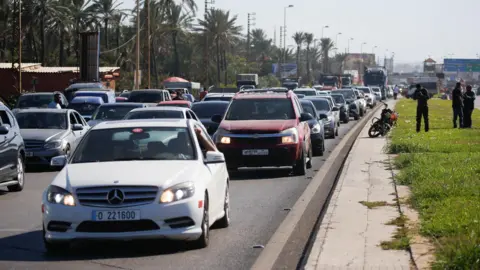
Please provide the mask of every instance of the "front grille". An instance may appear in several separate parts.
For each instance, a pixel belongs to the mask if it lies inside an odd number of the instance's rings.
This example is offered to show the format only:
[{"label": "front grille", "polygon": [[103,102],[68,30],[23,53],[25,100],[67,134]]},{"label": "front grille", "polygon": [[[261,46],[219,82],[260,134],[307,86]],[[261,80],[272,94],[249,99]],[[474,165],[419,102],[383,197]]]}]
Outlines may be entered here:
[{"label": "front grille", "polygon": [[274,146],[280,143],[281,143],[281,137],[269,137],[249,138],[242,138],[232,137],[231,140],[232,140],[231,144],[242,145],[247,145],[250,147],[254,147],[256,146],[261,147]]},{"label": "front grille", "polygon": [[92,221],[85,221],[79,224],[76,230],[77,232],[100,233],[117,233],[126,232],[149,231],[161,229],[156,223],[151,220],[137,220],[135,221],[102,221],[98,222]]},{"label": "front grille", "polygon": [[25,140],[25,148],[28,149],[35,149],[44,148],[42,147],[46,144],[45,143],[44,141],[34,140]]},{"label": "front grille", "polygon": [[274,131],[256,130],[231,130],[230,133],[235,134],[272,134],[279,133],[278,131]]},{"label": "front grille", "polygon": [[[87,206],[102,207],[125,207],[142,205],[151,203],[155,201],[158,191],[158,187],[152,186],[105,186],[101,187],[93,187],[79,188],[75,191],[80,204]],[[123,201],[112,204],[108,199],[108,193],[113,190],[120,190],[123,195]]]},{"label": "front grille", "polygon": [[189,217],[181,217],[177,218],[174,218],[165,220],[165,223],[167,223],[167,225],[173,229],[187,227],[194,226],[195,224],[193,220]]}]

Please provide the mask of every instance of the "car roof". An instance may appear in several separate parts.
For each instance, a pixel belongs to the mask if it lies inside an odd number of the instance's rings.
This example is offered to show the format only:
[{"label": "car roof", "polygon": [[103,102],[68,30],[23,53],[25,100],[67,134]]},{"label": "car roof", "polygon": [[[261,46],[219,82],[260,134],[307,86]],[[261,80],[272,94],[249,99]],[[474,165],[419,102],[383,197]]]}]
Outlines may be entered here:
[{"label": "car roof", "polygon": [[162,101],[158,104],[190,104],[191,102],[187,100],[173,100],[169,101]]},{"label": "car roof", "polygon": [[216,100],[207,101],[209,100],[205,101],[204,101],[193,103],[192,106],[200,105],[205,104],[226,104],[226,105],[230,104],[230,101]]},{"label": "car roof", "polygon": [[102,83],[98,82],[92,82],[88,83],[75,83],[70,85],[67,89],[76,88],[96,88],[97,86],[101,86],[101,88],[104,88]]},{"label": "car roof", "polygon": [[297,88],[293,90],[294,92],[297,91],[318,91],[316,89],[310,88]]},{"label": "car roof", "polygon": [[168,92],[168,90],[162,89],[139,89],[141,90],[136,90],[130,91],[131,94],[135,93],[139,93],[154,92],[166,92],[164,91]]},{"label": "car roof", "polygon": [[24,113],[28,112],[29,113],[46,113],[44,112],[53,113],[65,113],[69,111],[73,111],[70,109],[64,109],[46,108],[28,108],[24,109],[20,109],[16,112],[19,113]]},{"label": "car roof", "polygon": [[140,108],[146,106],[145,104],[141,103],[134,103],[124,102],[121,102],[117,103],[106,103],[99,105],[102,107],[134,107],[136,106]]},{"label": "car roof", "polygon": [[101,97],[83,96],[78,96],[80,97],[75,97],[71,100],[70,104],[71,103],[75,104],[76,103],[96,102],[103,103],[103,99]]},{"label": "car roof", "polygon": [[147,111],[190,111],[190,109],[189,108],[174,106],[158,106],[153,107],[137,108],[129,112]]},{"label": "car roof", "polygon": [[63,94],[59,92],[36,92],[34,93],[26,93],[21,95],[21,96],[25,96],[40,95],[53,95],[58,93],[59,94]]},{"label": "car roof", "polygon": [[134,120],[122,120],[103,122],[100,123],[91,128],[93,130],[105,129],[120,128],[126,128],[149,127],[188,127],[188,121],[191,121],[191,119],[138,119]]},{"label": "car roof", "polygon": [[98,94],[102,94],[114,91],[112,90],[106,89],[104,90],[96,90],[92,91],[86,90],[80,90],[76,92],[75,91],[75,95],[81,94],[84,93]]},{"label": "car roof", "polygon": [[232,96],[232,97],[236,94],[234,93],[209,93],[204,97],[213,97],[211,96],[215,97]]}]

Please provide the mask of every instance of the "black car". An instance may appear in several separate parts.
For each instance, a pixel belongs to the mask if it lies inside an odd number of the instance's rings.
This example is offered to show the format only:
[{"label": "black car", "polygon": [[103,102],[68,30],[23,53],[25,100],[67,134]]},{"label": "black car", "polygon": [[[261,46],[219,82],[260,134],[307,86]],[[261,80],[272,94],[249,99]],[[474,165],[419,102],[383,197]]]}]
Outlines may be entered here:
[{"label": "black car", "polygon": [[23,190],[25,175],[25,148],[23,139],[20,133],[19,126],[12,112],[0,102],[0,180],[0,187],[7,187],[8,190],[12,192],[17,192]]},{"label": "black car", "polygon": [[331,95],[335,103],[335,106],[339,107],[340,113],[340,120],[344,123],[348,123],[350,119],[350,110],[346,100],[343,95],[344,94],[338,93],[337,94],[335,90]]},{"label": "black car", "polygon": [[312,101],[303,98],[300,102],[302,107],[304,111],[311,114],[315,118],[307,121],[309,125],[311,132],[311,140],[313,152],[313,156],[323,156],[325,149],[325,136],[324,131],[323,122],[320,118],[318,113]]},{"label": "black car", "polygon": [[191,108],[193,112],[194,112],[205,127],[210,136],[213,136],[217,129],[220,124],[215,122],[211,121],[212,116],[216,115],[220,115],[223,117],[230,103],[229,101],[211,100],[213,101],[205,101],[194,103]]}]

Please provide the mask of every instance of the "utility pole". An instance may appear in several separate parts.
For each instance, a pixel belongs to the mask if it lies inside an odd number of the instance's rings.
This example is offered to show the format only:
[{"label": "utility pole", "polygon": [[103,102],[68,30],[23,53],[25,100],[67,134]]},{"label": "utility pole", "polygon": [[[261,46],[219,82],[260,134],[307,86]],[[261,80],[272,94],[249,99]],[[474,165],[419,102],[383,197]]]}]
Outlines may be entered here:
[{"label": "utility pole", "polygon": [[[207,87],[209,83],[209,46],[208,33],[206,27],[204,30],[205,37],[204,60],[205,79],[204,83],[204,87]],[[204,20],[206,23],[208,14],[209,9],[209,5],[211,5],[215,4],[214,0],[205,0],[204,5],[205,10],[204,11]]]},{"label": "utility pole", "polygon": [[[277,28],[276,25],[273,29],[273,46],[277,46]],[[478,58],[478,53],[477,56]]]},{"label": "utility pole", "polygon": [[136,50],[136,69],[135,73],[136,75],[135,86],[134,88],[138,90],[139,88],[140,90],[140,74],[139,70],[140,62],[140,13],[139,4],[140,6],[139,0],[136,0],[136,7],[137,23]]},{"label": "utility pole", "polygon": [[19,33],[19,45],[18,54],[19,62],[18,66],[19,70],[19,83],[18,81],[19,89],[19,93],[21,93],[23,92],[22,85],[22,69],[21,65],[22,61],[22,17],[21,19],[22,13],[22,0],[19,0],[18,9],[19,9],[18,12],[19,30],[18,35]]},{"label": "utility pole", "polygon": [[250,45],[251,40],[251,36],[250,29],[251,31],[251,26],[254,26],[255,16],[256,13],[248,13],[247,33],[247,62],[250,61],[250,57],[251,43]]},{"label": "utility pole", "polygon": [[147,58],[148,74],[148,89],[151,89],[151,51],[150,26],[150,0],[145,0],[146,2],[147,30],[147,44],[148,42],[147,49],[148,50],[147,54],[148,60]]}]

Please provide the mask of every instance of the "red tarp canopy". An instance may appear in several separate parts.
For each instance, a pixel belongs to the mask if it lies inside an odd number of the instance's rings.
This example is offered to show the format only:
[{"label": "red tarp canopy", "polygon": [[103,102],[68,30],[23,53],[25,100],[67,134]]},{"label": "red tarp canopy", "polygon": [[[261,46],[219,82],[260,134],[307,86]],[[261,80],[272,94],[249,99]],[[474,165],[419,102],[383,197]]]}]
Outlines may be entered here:
[{"label": "red tarp canopy", "polygon": [[164,83],[167,82],[190,82],[182,78],[178,77],[171,77],[169,78],[168,78],[163,81]]}]

